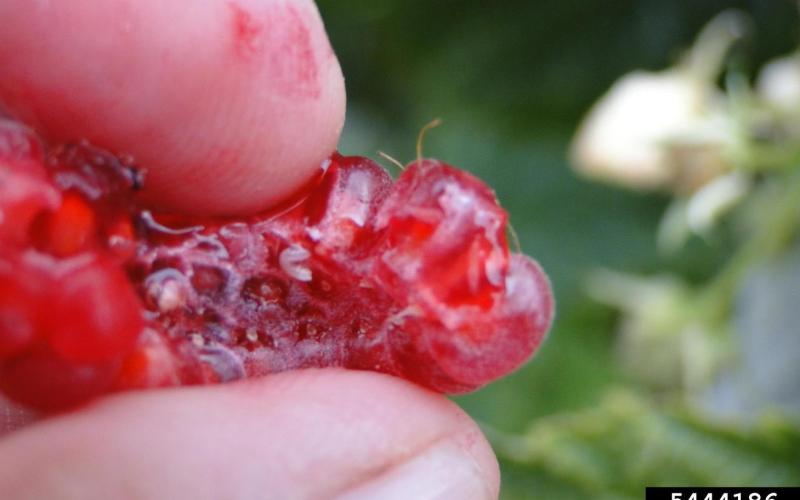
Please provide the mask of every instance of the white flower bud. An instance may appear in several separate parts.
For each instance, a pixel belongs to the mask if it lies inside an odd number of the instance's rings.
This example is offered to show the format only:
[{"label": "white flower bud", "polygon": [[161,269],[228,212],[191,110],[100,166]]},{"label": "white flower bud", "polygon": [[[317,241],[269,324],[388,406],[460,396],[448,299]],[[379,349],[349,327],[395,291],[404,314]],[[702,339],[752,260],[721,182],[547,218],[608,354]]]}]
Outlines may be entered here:
[{"label": "white flower bud", "polygon": [[770,105],[780,111],[790,113],[800,111],[800,54],[791,54],[774,60],[766,64],[761,70],[757,79],[756,90],[759,96]]},{"label": "white flower bud", "polygon": [[749,176],[740,172],[732,172],[716,179],[697,191],[688,201],[686,212],[688,225],[694,233],[703,235],[709,232],[718,219],[743,199],[749,190],[751,184]]},{"label": "white flower bud", "polygon": [[682,159],[673,154],[677,149],[671,144],[690,135],[693,129],[708,131],[710,119],[718,117],[716,90],[709,84],[686,73],[674,70],[655,73],[638,71],[624,76],[597,102],[580,127],[572,145],[572,159],[577,169],[586,175],[638,189],[671,188],[680,175]]}]

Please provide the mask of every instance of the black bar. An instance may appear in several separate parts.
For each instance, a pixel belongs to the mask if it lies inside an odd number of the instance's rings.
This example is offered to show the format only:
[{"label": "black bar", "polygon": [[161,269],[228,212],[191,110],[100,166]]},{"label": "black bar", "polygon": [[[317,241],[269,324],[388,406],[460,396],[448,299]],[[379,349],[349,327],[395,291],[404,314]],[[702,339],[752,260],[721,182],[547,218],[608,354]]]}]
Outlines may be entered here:
[{"label": "black bar", "polygon": [[800,500],[800,487],[646,487],[646,500]]}]

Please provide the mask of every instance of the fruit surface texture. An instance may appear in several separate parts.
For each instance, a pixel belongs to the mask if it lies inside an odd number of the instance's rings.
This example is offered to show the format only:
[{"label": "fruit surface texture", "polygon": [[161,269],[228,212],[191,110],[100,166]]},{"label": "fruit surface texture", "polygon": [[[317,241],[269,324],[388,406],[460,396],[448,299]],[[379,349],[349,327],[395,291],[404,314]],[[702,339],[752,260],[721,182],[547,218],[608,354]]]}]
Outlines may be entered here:
[{"label": "fruit surface texture", "polygon": [[45,147],[32,131],[17,123],[0,119],[0,391],[22,404],[45,411],[68,408],[105,393],[128,389],[225,382],[297,368],[334,366],[377,371],[400,376],[441,393],[469,392],[516,369],[537,349],[552,320],[554,300],[545,274],[532,258],[508,251],[506,214],[484,182],[438,160],[420,159],[408,165],[395,180],[371,159],[333,154],[301,192],[269,212],[243,218],[199,218],[159,212],[139,203],[137,196],[146,182],[145,169],[86,143]]}]

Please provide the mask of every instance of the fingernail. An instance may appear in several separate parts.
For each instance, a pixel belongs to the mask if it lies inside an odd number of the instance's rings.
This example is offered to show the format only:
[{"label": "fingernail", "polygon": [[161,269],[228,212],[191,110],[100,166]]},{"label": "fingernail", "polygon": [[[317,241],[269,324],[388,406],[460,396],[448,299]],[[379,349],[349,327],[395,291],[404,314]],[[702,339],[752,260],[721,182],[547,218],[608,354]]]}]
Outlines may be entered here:
[{"label": "fingernail", "polygon": [[481,500],[494,498],[489,485],[476,460],[466,451],[450,440],[443,440],[411,459],[395,466],[369,482],[358,486],[337,497],[340,500],[359,500],[363,499],[398,500],[414,499],[423,500],[446,499]]}]

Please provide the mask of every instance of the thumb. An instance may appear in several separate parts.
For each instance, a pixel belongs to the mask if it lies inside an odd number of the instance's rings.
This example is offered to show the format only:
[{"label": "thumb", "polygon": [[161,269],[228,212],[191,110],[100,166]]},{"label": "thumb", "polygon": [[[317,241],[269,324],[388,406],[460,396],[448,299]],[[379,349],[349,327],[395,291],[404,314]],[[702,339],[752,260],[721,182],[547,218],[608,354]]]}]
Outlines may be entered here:
[{"label": "thumb", "polygon": [[476,425],[452,402],[398,379],[372,373],[327,369],[297,371],[225,386],[187,388],[122,395],[106,399],[78,413],[35,424],[0,440],[0,489],[7,498],[135,498],[154,499],[337,498],[360,499],[497,498],[500,478],[495,457]]}]

